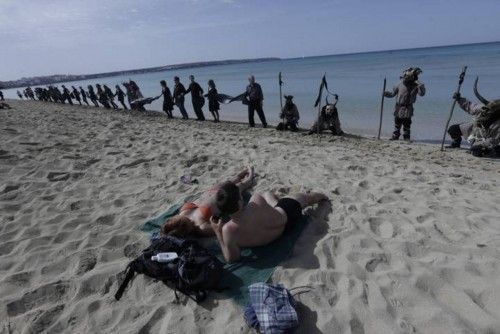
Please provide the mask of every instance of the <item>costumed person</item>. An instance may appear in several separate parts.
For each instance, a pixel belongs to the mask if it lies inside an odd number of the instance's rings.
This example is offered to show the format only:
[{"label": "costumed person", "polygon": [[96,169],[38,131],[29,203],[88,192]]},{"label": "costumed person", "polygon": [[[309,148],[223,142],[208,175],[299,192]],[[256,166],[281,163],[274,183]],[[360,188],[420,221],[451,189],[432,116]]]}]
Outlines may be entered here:
[{"label": "costumed person", "polygon": [[118,107],[114,101],[114,94],[108,86],[104,84],[103,87],[104,92],[107,97],[109,103],[111,107],[116,110]]},{"label": "costumed person", "polygon": [[92,85],[88,85],[88,96],[91,101],[95,106],[95,107],[99,107],[98,100],[98,98],[96,94]]},{"label": "costumed person", "polygon": [[160,83],[162,91],[163,99],[163,110],[167,115],[168,118],[173,118],[173,112],[172,114],[174,104],[172,95],[170,90],[165,80],[161,80]]},{"label": "costumed person", "polygon": [[72,99],[71,98],[71,94],[69,90],[69,89],[66,88],[65,85],[62,85],[63,92],[62,93],[63,100],[68,101],[69,104],[72,105],[73,105]]},{"label": "costumed person", "polygon": [[340,136],[345,133],[342,131],[337,109],[336,106],[338,102],[338,95],[334,93],[335,103],[330,103],[326,99],[326,105],[322,107],[319,118],[313,125],[307,134],[309,135],[317,133],[322,133],[323,130],[331,130],[332,135],[336,135]]},{"label": "costumed person", "polygon": [[384,92],[384,96],[389,98],[396,97],[396,101],[394,114],[395,120],[395,128],[391,140],[398,140],[401,133],[401,127],[403,127],[403,139],[410,142],[412,118],[414,111],[413,105],[416,101],[417,95],[424,96],[426,91],[423,83],[418,80],[418,76],[422,73],[422,69],[418,68],[410,68],[404,71],[400,78],[401,82],[393,88],[392,92],[388,91]]},{"label": "costumed person", "polygon": [[104,90],[102,88],[100,84],[96,84],[97,93],[98,97],[99,103],[101,103],[105,108],[110,109],[111,107],[108,102],[108,97]]},{"label": "costumed person", "polygon": [[280,118],[283,121],[279,123],[276,129],[280,131],[287,130],[289,129],[294,132],[298,131],[298,122],[300,118],[299,113],[297,107],[293,102],[293,95],[285,95],[285,104],[282,109],[280,114]]},{"label": "costumed person", "polygon": [[79,91],[81,95],[81,97],[84,103],[88,105],[86,106],[89,106],[89,104],[87,100],[86,92],[84,90],[80,85],[79,87]]},{"label": "costumed person", "polygon": [[116,96],[118,100],[122,105],[124,109],[124,110],[128,110],[128,109],[125,103],[125,95],[127,95],[123,91],[118,84],[116,85],[115,86],[115,92],[114,96]]},{"label": "costumed person", "polygon": [[33,91],[31,87],[28,86],[26,89],[26,94],[28,99],[29,97],[31,100],[35,100],[35,96]]},{"label": "costumed person", "polygon": [[183,119],[187,119],[189,118],[186,110],[184,106],[184,96],[186,92],[186,90],[184,86],[180,81],[179,77],[175,76],[174,79],[174,85],[173,96],[175,105],[178,107]]},{"label": "costumed person", "polygon": [[495,156],[500,157],[500,99],[489,101],[479,94],[477,87],[477,78],[474,85],[474,93],[478,99],[483,104],[476,104],[462,97],[459,93],[455,93],[453,97],[462,109],[474,117],[471,122],[451,125],[448,129],[449,134],[453,140],[449,148],[460,148],[463,136],[471,143],[471,153],[475,156],[481,157],[484,156]]},{"label": "costumed person", "polygon": [[255,127],[254,114],[256,110],[259,117],[264,128],[267,128],[267,123],[263,109],[263,101],[264,99],[262,90],[260,85],[255,82],[255,78],[252,74],[248,79],[249,80],[249,84],[246,89],[245,97],[248,103],[248,111],[249,127]]},{"label": "costumed person", "polygon": [[209,110],[213,116],[214,118],[214,122],[220,122],[219,115],[220,106],[219,99],[219,95],[217,91],[216,86],[213,80],[211,78],[208,82],[208,92],[204,96],[208,98]]},{"label": "costumed person", "polygon": [[73,96],[77,101],[80,105],[82,105],[79,91],[73,86],[72,87],[72,92]]},{"label": "costumed person", "polygon": [[203,95],[204,92],[202,88],[194,79],[195,79],[193,75],[190,75],[189,78],[191,82],[188,88],[185,93],[186,94],[191,93],[192,103],[194,112],[195,112],[198,121],[204,121],[205,119],[202,108],[204,106],[205,102]]},{"label": "costumed person", "polygon": [[19,90],[17,90],[17,94],[20,100],[21,99],[22,101],[23,97],[23,96]]}]

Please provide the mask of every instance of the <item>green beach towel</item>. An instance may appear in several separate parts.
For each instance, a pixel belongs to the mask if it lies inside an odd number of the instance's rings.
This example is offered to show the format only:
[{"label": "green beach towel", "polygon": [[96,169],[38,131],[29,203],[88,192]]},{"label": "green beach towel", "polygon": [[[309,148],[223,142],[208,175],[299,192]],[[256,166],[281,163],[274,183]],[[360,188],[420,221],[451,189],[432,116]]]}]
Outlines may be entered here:
[{"label": "green beach towel", "polygon": [[[267,282],[272,275],[276,267],[290,255],[293,249],[295,243],[308,223],[308,219],[305,215],[302,220],[287,230],[281,237],[269,244],[264,246],[242,249],[241,258],[239,262],[228,264],[226,263],[224,267],[228,273],[222,279],[220,286],[225,288],[222,293],[231,298],[241,305],[245,305],[249,300],[248,291],[247,287],[258,282]],[[172,206],[159,216],[144,223],[140,228],[143,231],[152,234],[159,231],[165,220],[177,214],[182,204],[177,204]],[[215,239],[210,249],[221,260],[225,263],[220,249]],[[191,196],[185,199],[183,203],[191,201],[198,196]]]}]

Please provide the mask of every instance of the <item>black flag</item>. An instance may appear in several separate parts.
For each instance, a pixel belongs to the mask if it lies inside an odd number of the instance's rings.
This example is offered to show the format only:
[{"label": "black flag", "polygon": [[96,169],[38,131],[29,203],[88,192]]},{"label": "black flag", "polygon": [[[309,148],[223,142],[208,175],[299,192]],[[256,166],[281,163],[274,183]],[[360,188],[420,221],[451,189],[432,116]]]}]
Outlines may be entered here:
[{"label": "black flag", "polygon": [[314,107],[316,107],[320,104],[322,96],[323,89],[326,89],[328,92],[328,88],[326,79],[326,75],[324,75],[321,82],[319,89],[319,91],[318,96],[314,105]]}]

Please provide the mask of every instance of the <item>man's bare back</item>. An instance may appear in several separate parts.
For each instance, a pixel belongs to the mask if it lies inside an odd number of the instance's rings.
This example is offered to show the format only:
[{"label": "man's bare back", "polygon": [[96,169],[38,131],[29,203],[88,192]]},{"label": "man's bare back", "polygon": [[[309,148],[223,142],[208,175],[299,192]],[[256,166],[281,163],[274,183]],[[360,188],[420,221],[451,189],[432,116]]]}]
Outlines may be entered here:
[{"label": "man's bare back", "polygon": [[[211,223],[220,244],[225,259],[229,262],[237,261],[240,257],[240,247],[252,247],[266,245],[278,238],[284,231],[289,219],[285,210],[280,207],[276,207],[278,200],[274,195],[270,193],[259,194],[255,193],[251,198],[247,205],[231,216],[231,220],[225,224],[220,219],[218,220],[212,217]],[[325,195],[317,193],[302,193],[289,197],[298,203],[300,212],[303,208],[328,199]]]}]

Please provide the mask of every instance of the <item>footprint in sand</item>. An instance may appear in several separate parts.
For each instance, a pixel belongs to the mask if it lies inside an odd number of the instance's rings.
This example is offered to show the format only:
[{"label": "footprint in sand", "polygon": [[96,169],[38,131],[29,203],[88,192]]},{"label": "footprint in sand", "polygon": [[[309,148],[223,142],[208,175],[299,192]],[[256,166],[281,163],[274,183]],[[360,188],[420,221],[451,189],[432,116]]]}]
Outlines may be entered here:
[{"label": "footprint in sand", "polygon": [[47,175],[47,179],[52,182],[63,181],[67,180],[70,178],[71,174],[68,172],[51,172]]},{"label": "footprint in sand", "polygon": [[57,305],[49,309],[44,311],[41,315],[38,316],[35,321],[31,324],[29,333],[38,333],[47,332],[50,326],[54,324],[64,309],[65,305],[61,304],[62,305]]},{"label": "footprint in sand", "polygon": [[55,282],[44,285],[32,291],[27,292],[19,299],[9,302],[6,306],[8,315],[12,317],[25,313],[33,309],[43,305],[58,302],[60,302],[63,298],[70,290],[70,286],[68,282]]},{"label": "footprint in sand", "polygon": [[384,222],[381,218],[377,217],[370,217],[368,220],[372,232],[383,238],[390,238],[392,237],[394,233],[394,229],[393,225],[389,222]]},{"label": "footprint in sand", "polygon": [[83,252],[80,256],[78,266],[76,270],[76,275],[79,276],[93,269],[97,263],[97,258],[95,254],[95,250],[89,249]]}]

